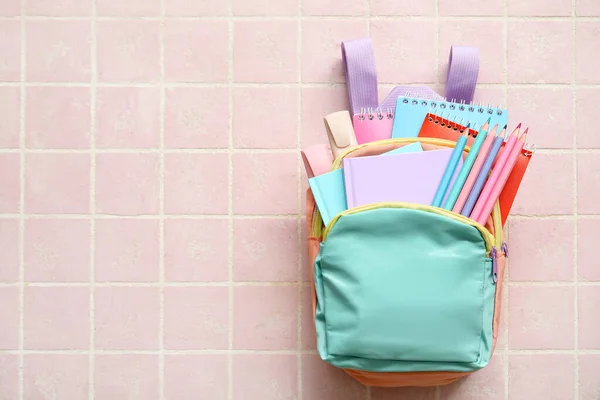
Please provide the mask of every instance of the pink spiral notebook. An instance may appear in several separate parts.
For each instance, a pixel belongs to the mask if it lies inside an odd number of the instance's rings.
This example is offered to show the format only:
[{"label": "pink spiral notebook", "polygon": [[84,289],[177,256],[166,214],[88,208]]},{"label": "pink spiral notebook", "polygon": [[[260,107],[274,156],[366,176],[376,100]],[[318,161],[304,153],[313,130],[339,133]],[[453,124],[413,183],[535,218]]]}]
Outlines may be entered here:
[{"label": "pink spiral notebook", "polygon": [[353,124],[355,136],[358,144],[387,139],[391,138],[392,129],[394,117],[393,110],[369,109],[361,110],[360,113],[353,115]]},{"label": "pink spiral notebook", "polygon": [[392,201],[407,202],[431,205],[437,189],[453,150],[454,149],[447,149],[414,153],[396,154],[392,155],[349,158],[343,159],[344,176],[348,208],[380,202]]}]

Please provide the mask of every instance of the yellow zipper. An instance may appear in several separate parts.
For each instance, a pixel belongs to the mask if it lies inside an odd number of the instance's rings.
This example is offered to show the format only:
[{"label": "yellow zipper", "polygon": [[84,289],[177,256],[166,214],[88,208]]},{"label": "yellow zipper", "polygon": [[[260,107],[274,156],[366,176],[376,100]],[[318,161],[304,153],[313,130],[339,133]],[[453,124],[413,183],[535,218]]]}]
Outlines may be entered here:
[{"label": "yellow zipper", "polygon": [[[499,250],[503,244],[502,231],[502,224],[499,203],[497,202],[494,207],[492,214],[495,236],[490,233],[485,227],[471,219],[447,210],[440,209],[436,207],[416,205],[413,206],[425,207],[430,211],[435,212],[466,223],[475,227],[481,231],[485,238],[485,233],[495,239],[495,245]],[[332,165],[332,171],[340,168],[343,158],[356,151],[369,146],[390,144],[418,142],[435,145],[450,147],[454,147],[456,142],[444,139],[432,138],[412,137],[414,138],[401,138],[387,139],[363,144],[350,148],[337,156]],[[363,211],[363,207],[372,207],[377,208],[384,207],[388,204],[403,204],[414,205],[407,203],[378,203],[378,204],[363,206],[344,211],[332,219],[323,233],[323,222],[320,214],[317,208],[315,208],[312,221],[312,235],[325,238],[330,229],[340,216],[349,214],[355,212]],[[494,240],[490,241],[486,239],[486,244],[494,246]],[[465,151],[469,151],[470,147],[466,146]],[[443,214],[437,211],[442,211],[449,214]],[[483,228],[483,232],[479,227]]]},{"label": "yellow zipper", "polygon": [[353,208],[342,212],[338,214],[332,219],[323,232],[323,241],[325,241],[330,232],[341,216],[354,214],[366,211],[384,208],[399,208],[425,211],[444,216],[473,227],[479,230],[486,243],[486,247],[488,252],[495,246],[495,237],[482,225],[471,219],[457,213],[433,206],[412,203],[400,202],[382,202],[380,203],[370,204]]},{"label": "yellow zipper", "polygon": [[[388,139],[377,141],[367,143],[352,147],[346,150],[342,153],[337,156],[332,165],[332,170],[340,168],[343,158],[352,153],[363,148],[372,146],[377,145],[394,144],[399,143],[405,143],[418,142],[436,145],[440,145],[450,147],[454,147],[457,142],[444,139],[432,138],[428,138],[412,137],[410,138],[400,138]],[[470,150],[470,146],[465,146],[464,150],[468,152]]]}]

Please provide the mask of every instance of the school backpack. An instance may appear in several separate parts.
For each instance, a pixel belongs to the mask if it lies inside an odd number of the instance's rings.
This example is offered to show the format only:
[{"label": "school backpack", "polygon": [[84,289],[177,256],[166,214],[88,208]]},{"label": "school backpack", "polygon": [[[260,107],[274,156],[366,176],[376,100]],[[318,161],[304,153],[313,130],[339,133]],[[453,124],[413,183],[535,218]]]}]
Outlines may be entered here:
[{"label": "school backpack", "polygon": [[[341,369],[364,385],[385,387],[446,385],[486,366],[492,355],[498,335],[507,246],[503,241],[502,225],[499,203],[485,226],[458,214],[428,205],[396,202],[376,203],[349,209],[337,215],[325,226],[309,188],[306,199],[307,240],[313,311],[318,353],[323,360]],[[370,39],[361,39],[342,43],[351,114],[363,109],[393,109],[397,97],[409,94],[438,99],[443,98],[428,87],[401,86],[394,88],[382,103],[378,105],[377,82]],[[377,155],[419,141],[425,151],[454,147],[454,142],[433,138],[398,138],[381,140],[350,147],[337,156],[332,164],[326,158],[303,154],[307,167],[316,171],[340,169],[344,158]],[[471,103],[477,79],[478,51],[469,47],[452,47],[445,97],[449,100]]]}]

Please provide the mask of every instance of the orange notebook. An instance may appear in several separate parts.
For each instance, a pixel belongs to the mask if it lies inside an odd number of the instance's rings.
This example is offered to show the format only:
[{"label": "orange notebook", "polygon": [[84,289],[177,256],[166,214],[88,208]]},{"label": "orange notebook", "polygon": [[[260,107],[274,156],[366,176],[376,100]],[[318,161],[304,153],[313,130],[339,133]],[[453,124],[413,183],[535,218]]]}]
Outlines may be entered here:
[{"label": "orange notebook", "polygon": [[[461,134],[463,133],[466,127],[457,123],[442,118],[434,114],[429,113],[426,116],[422,126],[418,135],[418,137],[422,137],[435,138],[449,140],[456,142]],[[471,146],[477,134],[477,130],[469,129],[469,135],[467,139],[467,145]]]},{"label": "orange notebook", "polygon": [[[522,180],[529,163],[533,154],[532,150],[523,149],[521,156],[518,159],[502,191],[499,199],[501,208],[502,224],[504,225],[507,219]],[[418,136],[423,137],[436,138],[457,141],[465,126],[459,124],[442,118],[434,114],[429,113],[426,117]],[[478,133],[472,129],[469,129],[469,134],[466,145],[471,146]],[[504,143],[497,157],[498,158],[503,150]]]},{"label": "orange notebook", "polygon": [[533,154],[533,151],[524,148],[519,156],[513,169],[499,197],[502,220],[502,225],[506,224],[505,223],[511,208],[526,170]]}]

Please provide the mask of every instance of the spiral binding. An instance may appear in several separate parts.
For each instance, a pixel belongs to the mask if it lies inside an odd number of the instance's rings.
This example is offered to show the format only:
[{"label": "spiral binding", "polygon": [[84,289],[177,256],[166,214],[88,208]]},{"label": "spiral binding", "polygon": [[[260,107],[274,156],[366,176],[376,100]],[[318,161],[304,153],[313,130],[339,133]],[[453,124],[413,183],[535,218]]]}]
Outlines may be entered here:
[{"label": "spiral binding", "polygon": [[[467,127],[463,122],[462,117],[459,122],[449,116],[448,118],[444,118],[443,112],[439,114],[429,114],[428,120],[443,127],[447,127],[448,129],[452,129],[461,133],[464,133],[465,129],[460,129],[456,126],[458,125],[463,127]],[[531,157],[536,151],[536,145],[532,143],[526,143],[522,149],[521,154],[526,157]],[[477,138],[478,130],[476,124],[470,124],[468,135],[474,138]],[[505,138],[505,144],[508,140],[508,137]],[[467,121],[467,125],[471,123]]]},{"label": "spiral binding", "polygon": [[524,147],[522,153],[523,155],[527,157],[531,157],[536,151],[536,145],[531,143],[527,143]]},{"label": "spiral binding", "polygon": [[379,120],[383,120],[385,118],[390,119],[394,119],[394,113],[392,109],[388,108],[384,110],[380,108],[361,108],[357,118],[362,121],[366,119],[373,120],[376,118]]},{"label": "spiral binding", "polygon": [[[430,114],[429,121],[444,127],[444,126],[457,132],[464,133],[465,129],[457,127],[466,127],[466,126],[462,117],[459,121],[449,115],[446,119],[444,116],[444,112],[439,113],[441,114]],[[467,124],[470,124],[468,134],[471,136],[476,137],[477,129],[476,124],[472,123],[471,125],[470,121],[466,121]],[[430,117],[433,115],[434,118]]]},{"label": "spiral binding", "polygon": [[461,111],[478,112],[482,114],[487,112],[487,114],[491,115],[495,112],[500,117],[503,113],[502,109],[489,104],[486,106],[481,102],[477,103],[472,101],[469,103],[465,103],[464,100],[459,103],[458,104],[454,98],[449,101],[447,100],[442,102],[434,100],[432,95],[428,95],[424,96],[418,93],[414,93],[406,92],[403,101],[404,104],[421,105],[425,107],[429,106],[432,110],[438,108],[444,110],[448,109],[448,110],[452,111],[457,109]]}]

